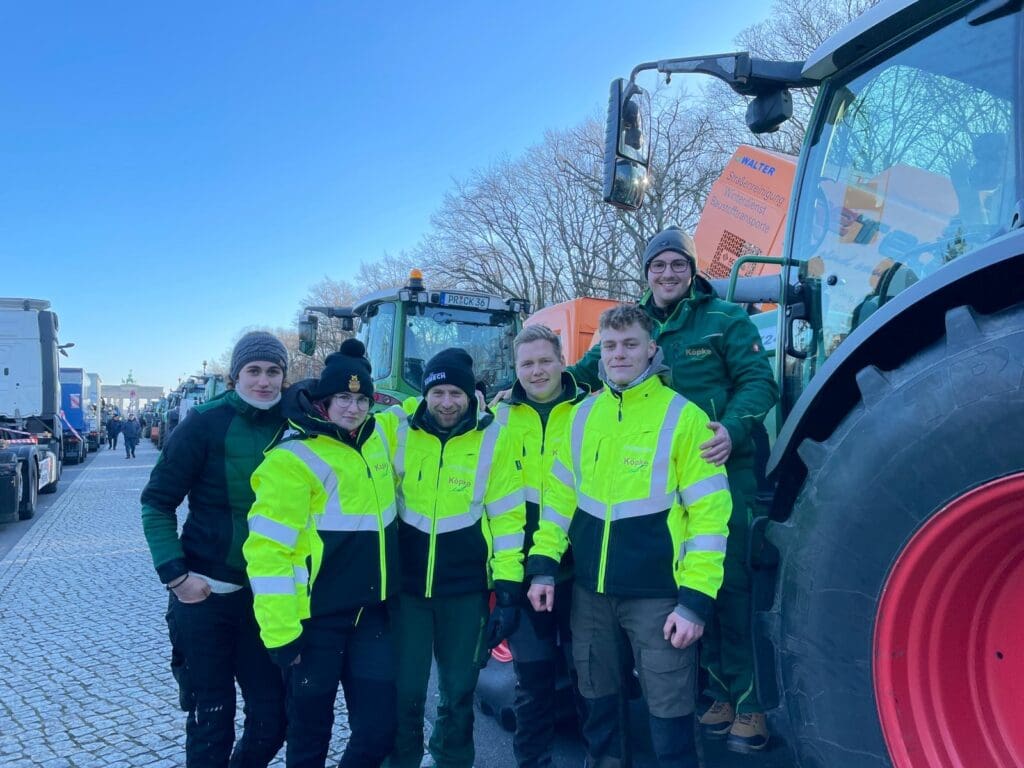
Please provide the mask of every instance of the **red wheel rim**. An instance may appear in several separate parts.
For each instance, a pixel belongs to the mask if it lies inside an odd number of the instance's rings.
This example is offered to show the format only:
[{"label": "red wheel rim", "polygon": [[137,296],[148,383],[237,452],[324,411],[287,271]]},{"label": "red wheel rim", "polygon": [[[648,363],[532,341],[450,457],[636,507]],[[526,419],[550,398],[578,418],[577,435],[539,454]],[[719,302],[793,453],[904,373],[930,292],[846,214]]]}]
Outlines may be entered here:
[{"label": "red wheel rim", "polygon": [[888,749],[895,768],[998,768],[1024,765],[1024,729],[1018,721],[1024,702],[1024,472],[987,483],[956,498],[917,531],[898,558],[882,593],[875,630],[873,675],[877,708]]}]

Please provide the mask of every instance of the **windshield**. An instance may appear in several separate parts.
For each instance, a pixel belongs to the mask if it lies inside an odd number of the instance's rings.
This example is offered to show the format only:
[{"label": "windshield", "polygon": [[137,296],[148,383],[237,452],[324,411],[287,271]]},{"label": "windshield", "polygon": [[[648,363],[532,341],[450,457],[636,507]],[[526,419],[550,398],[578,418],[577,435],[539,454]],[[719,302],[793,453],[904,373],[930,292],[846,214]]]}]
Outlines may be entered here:
[{"label": "windshield", "polygon": [[421,387],[424,365],[434,355],[447,347],[458,347],[470,354],[474,361],[474,371],[477,381],[486,384],[488,395],[511,386],[515,376],[512,351],[512,344],[516,331],[515,316],[509,312],[497,312],[411,304],[407,308],[404,344],[403,377],[407,384],[417,389]]},{"label": "windshield", "polygon": [[816,300],[812,302],[809,333],[804,338],[807,360],[788,360],[804,382],[849,333],[896,294],[1008,229],[1019,194],[1014,100],[1018,91],[1018,16],[1013,15],[973,27],[961,18],[925,36],[879,65],[852,76],[839,76],[824,89],[816,133],[810,138],[794,227],[792,255]]}]

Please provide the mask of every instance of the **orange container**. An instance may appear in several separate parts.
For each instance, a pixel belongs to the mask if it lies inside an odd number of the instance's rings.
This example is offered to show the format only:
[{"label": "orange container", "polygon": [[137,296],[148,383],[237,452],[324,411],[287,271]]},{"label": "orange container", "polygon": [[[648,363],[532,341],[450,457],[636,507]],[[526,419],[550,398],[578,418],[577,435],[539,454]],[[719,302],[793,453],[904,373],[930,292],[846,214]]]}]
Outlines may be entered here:
[{"label": "orange container", "polygon": [[607,308],[615,306],[620,303],[613,300],[597,298],[579,298],[546,307],[536,312],[525,321],[525,325],[543,324],[560,336],[563,352],[567,364],[575,364],[597,341],[598,321],[601,313]]}]

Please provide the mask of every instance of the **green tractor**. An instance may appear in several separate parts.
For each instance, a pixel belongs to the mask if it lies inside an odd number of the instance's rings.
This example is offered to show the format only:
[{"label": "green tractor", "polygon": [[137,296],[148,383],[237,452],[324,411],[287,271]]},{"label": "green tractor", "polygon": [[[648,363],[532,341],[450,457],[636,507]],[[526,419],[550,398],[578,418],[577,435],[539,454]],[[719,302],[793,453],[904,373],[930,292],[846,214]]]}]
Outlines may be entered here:
[{"label": "green tractor", "polygon": [[[750,98],[746,121],[754,132],[772,131],[792,115],[791,89],[818,88],[794,184],[780,274],[769,291],[760,277],[748,292],[744,278],[735,282],[735,300],[773,300],[779,303],[777,374],[782,394],[769,466],[774,483],[766,517],[755,521],[751,564],[756,576],[757,684],[762,701],[775,702],[774,727],[792,743],[798,765],[834,768],[903,768],[1004,767],[1024,765],[1024,731],[1017,721],[1024,695],[1024,309],[1024,14],[1020,0],[882,0],[800,62],[762,61],[743,53],[649,62],[612,86],[605,157],[605,201],[632,210],[642,203],[649,168],[648,97],[634,82],[642,71],[710,74]],[[746,192],[755,206],[761,191],[754,184]]]},{"label": "green tractor", "polygon": [[304,354],[313,355],[317,345],[319,314],[340,319],[343,330],[355,332],[364,345],[373,370],[376,408],[385,408],[420,394],[425,363],[436,353],[447,347],[461,347],[472,356],[477,380],[488,396],[511,386],[515,379],[512,343],[529,311],[528,301],[513,297],[505,298],[480,292],[429,288],[424,285],[422,273],[414,268],[406,285],[368,294],[352,307],[306,307],[307,314],[299,323],[300,349]]}]

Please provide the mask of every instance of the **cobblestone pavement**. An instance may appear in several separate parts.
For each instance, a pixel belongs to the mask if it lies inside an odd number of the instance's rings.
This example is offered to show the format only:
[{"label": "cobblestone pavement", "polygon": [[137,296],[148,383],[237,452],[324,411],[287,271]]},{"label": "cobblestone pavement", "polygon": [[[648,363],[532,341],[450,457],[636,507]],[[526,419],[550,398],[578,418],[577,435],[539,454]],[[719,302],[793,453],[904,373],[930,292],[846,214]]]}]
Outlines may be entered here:
[{"label": "cobblestone pavement", "polygon": [[[72,482],[61,484],[58,497],[0,563],[0,751],[0,766],[58,768],[168,768],[184,765],[184,714],[176,707],[177,691],[169,669],[169,645],[164,617],[168,597],[155,575],[141,529],[138,499],[158,454],[149,441],[140,444],[135,460],[126,460],[122,450],[103,450],[91,456]],[[331,758],[339,758],[347,732],[341,696]],[[283,753],[274,766],[284,766]]]}]

